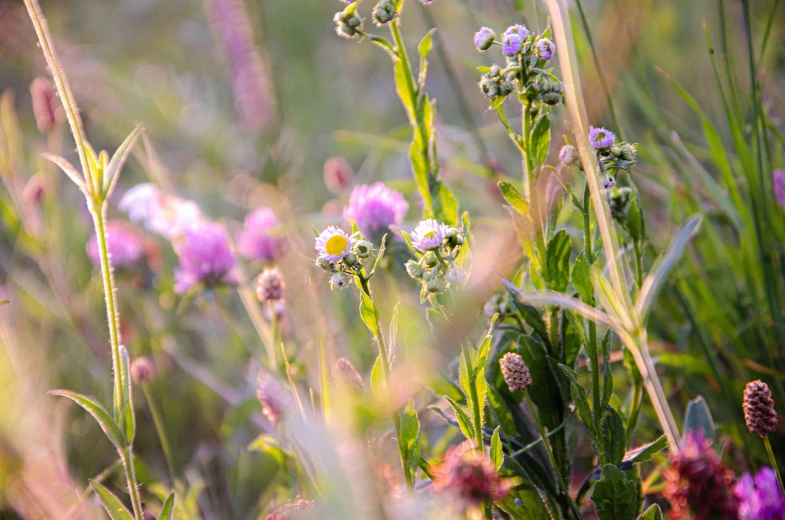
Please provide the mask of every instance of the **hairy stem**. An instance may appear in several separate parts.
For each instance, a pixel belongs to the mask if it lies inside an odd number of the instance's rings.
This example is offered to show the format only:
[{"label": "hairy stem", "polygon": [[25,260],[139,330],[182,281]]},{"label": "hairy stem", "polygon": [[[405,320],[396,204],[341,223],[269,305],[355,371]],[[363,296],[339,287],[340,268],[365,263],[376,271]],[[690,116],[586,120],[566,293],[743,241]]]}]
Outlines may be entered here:
[{"label": "hairy stem", "polygon": [[784,497],[785,495],[785,485],[783,485],[783,482],[779,468],[771,446],[770,441],[768,435],[763,437],[763,439],[768,455],[770,459],[770,462],[776,473],[780,489]]}]

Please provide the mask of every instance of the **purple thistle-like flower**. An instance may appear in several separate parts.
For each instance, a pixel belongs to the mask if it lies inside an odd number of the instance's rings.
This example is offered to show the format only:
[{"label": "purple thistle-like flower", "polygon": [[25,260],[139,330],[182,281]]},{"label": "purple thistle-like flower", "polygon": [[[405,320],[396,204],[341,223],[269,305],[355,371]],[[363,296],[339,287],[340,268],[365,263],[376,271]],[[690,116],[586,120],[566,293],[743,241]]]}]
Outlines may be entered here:
[{"label": "purple thistle-like flower", "polygon": [[[142,238],[131,225],[121,222],[109,222],[106,226],[106,241],[111,263],[113,267],[120,267],[135,263],[144,257],[145,253],[144,244]],[[100,258],[97,237],[94,233],[86,247],[88,257],[96,266],[100,265]]]},{"label": "purple thistle-like flower", "polygon": [[260,208],[246,217],[243,228],[237,239],[237,248],[239,253],[245,257],[269,261],[275,261],[283,252],[286,245],[285,239],[278,233],[279,223],[273,211],[268,208]]},{"label": "purple thistle-like flower", "polygon": [[352,244],[351,237],[345,232],[336,226],[331,226],[326,229],[317,237],[315,247],[319,254],[331,262],[339,262],[350,252]]},{"label": "purple thistle-like flower", "polygon": [[738,513],[740,520],[780,520],[785,518],[785,500],[780,489],[775,471],[769,467],[762,467],[754,478],[747,472],[738,482],[734,489],[736,495],[740,502]]},{"label": "purple thistle-like flower", "polygon": [[443,242],[449,228],[445,224],[440,223],[433,219],[427,219],[419,223],[414,230],[411,235],[413,246],[418,249],[423,251],[438,248]]},{"label": "purple thistle-like flower", "polygon": [[232,273],[236,260],[231,250],[227,233],[224,227],[219,224],[208,221],[201,221],[184,232],[182,237],[174,244],[180,263],[174,272],[176,282],[174,288],[177,293],[183,293],[199,284],[203,284],[207,288],[212,288],[222,284],[232,284],[237,283]]},{"label": "purple thistle-like flower", "polygon": [[503,37],[512,34],[516,34],[520,36],[524,41],[528,37],[529,33],[528,29],[524,26],[519,24],[515,24],[507,28],[503,34]]},{"label": "purple thistle-like flower", "polygon": [[476,32],[473,39],[475,47],[481,52],[489,49],[492,45],[495,39],[495,34],[493,30],[487,27],[483,27],[478,31]]},{"label": "purple thistle-like flower", "polygon": [[537,42],[536,46],[539,58],[546,61],[550,60],[555,52],[555,44],[551,40],[547,39],[542,39]]},{"label": "purple thistle-like flower", "polygon": [[611,147],[615,141],[615,134],[606,129],[601,127],[596,127],[590,126],[589,139],[592,146],[597,149],[603,149]]},{"label": "purple thistle-like flower", "polygon": [[772,177],[774,192],[776,200],[779,205],[781,209],[785,210],[785,169],[775,169],[773,172]]},{"label": "purple thistle-like flower", "polygon": [[353,220],[362,234],[373,240],[381,238],[381,234],[387,230],[390,225],[400,225],[408,210],[409,204],[400,193],[387,187],[384,183],[379,182],[372,185],[359,185],[355,187],[350,196],[348,205],[343,209],[343,216],[347,219]]},{"label": "purple thistle-like flower", "polygon": [[502,39],[502,49],[504,54],[509,57],[514,56],[521,52],[523,45],[523,38],[519,34],[515,33],[505,33]]}]

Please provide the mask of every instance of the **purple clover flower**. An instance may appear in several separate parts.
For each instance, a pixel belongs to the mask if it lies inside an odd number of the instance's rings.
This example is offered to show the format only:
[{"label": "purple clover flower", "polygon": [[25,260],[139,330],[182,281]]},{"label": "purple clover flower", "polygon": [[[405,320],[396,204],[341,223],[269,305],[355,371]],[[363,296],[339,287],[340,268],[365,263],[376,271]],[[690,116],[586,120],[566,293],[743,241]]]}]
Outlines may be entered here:
[{"label": "purple clover flower", "polygon": [[263,260],[268,262],[276,260],[283,252],[286,246],[286,240],[278,233],[279,223],[271,208],[261,208],[246,216],[243,228],[238,237],[237,244],[238,252],[245,257]]},{"label": "purple clover flower", "polygon": [[448,229],[447,225],[440,223],[433,219],[429,219],[420,222],[411,234],[412,242],[413,246],[418,249],[423,251],[438,248],[442,243],[447,233]]},{"label": "purple clover flower", "polygon": [[762,467],[754,478],[748,472],[736,483],[734,490],[736,495],[740,502],[738,513],[740,520],[779,520],[785,518],[785,498],[781,493],[775,471],[769,467]]},{"label": "purple clover flower", "polygon": [[539,58],[546,61],[550,60],[555,52],[555,44],[551,40],[547,39],[542,39],[537,42],[536,46]]},{"label": "purple clover flower", "polygon": [[[135,230],[132,226],[121,222],[111,222],[106,225],[106,234],[107,246],[110,257],[110,262],[113,267],[120,267],[135,263],[144,257],[145,253],[144,244],[142,238]],[[88,257],[96,266],[100,266],[100,258],[97,237],[94,233],[86,247]]]},{"label": "purple clover flower", "polygon": [[523,39],[519,34],[515,33],[505,33],[502,39],[502,48],[503,52],[506,56],[511,57],[516,55],[520,53],[523,47]]},{"label": "purple clover flower", "polygon": [[615,135],[611,132],[604,128],[591,126],[590,129],[589,136],[590,144],[597,149],[603,149],[611,147],[615,141]]},{"label": "purple clover flower", "polygon": [[482,52],[490,48],[493,43],[495,39],[495,34],[493,30],[487,27],[483,27],[475,33],[473,41],[475,46],[478,50]]},{"label": "purple clover flower", "polygon": [[504,37],[511,34],[516,34],[520,36],[523,41],[528,37],[529,33],[528,29],[524,26],[519,24],[515,24],[507,28],[503,34],[503,38]]},{"label": "purple clover flower", "polygon": [[775,198],[781,209],[785,210],[785,170],[781,169],[776,169],[773,171],[772,178],[773,186],[774,190]]},{"label": "purple clover flower", "polygon": [[319,254],[331,262],[339,262],[350,252],[352,244],[352,239],[348,234],[336,226],[330,226],[322,232],[316,240],[315,248]]},{"label": "purple clover flower", "polygon": [[174,270],[175,278],[175,292],[184,293],[200,283],[207,288],[212,288],[222,284],[227,284],[231,285],[237,283],[231,270],[235,267],[236,260],[231,249],[227,232],[223,226],[214,222],[204,220],[185,230],[181,238],[174,244],[176,252],[179,258],[179,266]]},{"label": "purple clover flower", "polygon": [[384,183],[379,182],[372,185],[359,185],[355,187],[350,196],[348,204],[343,210],[343,216],[347,219],[354,220],[362,234],[372,240],[380,239],[382,234],[392,225],[400,225],[408,210],[409,204],[400,193],[387,187]]}]

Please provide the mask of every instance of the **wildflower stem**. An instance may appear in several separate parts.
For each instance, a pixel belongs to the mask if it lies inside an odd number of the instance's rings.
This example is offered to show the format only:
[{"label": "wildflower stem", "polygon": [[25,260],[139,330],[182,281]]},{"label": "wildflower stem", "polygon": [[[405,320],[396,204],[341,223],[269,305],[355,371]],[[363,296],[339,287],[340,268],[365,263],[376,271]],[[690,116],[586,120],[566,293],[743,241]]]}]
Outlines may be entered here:
[{"label": "wildflower stem", "polygon": [[131,500],[135,520],[142,520],[142,508],[138,485],[136,484],[136,480],[134,463],[132,449],[130,445],[123,449],[117,449],[120,454],[121,460],[129,487],[129,493]]},{"label": "wildflower stem", "polygon": [[523,166],[523,177],[524,195],[531,204],[533,193],[533,165],[531,157],[530,143],[531,125],[531,109],[530,102],[523,96],[521,96],[522,112]]},{"label": "wildflower stem", "polygon": [[[591,374],[593,411],[596,431],[601,431],[601,421],[603,412],[601,405],[600,377],[599,368],[596,325],[594,321],[589,320],[589,353]],[[583,205],[584,238],[585,246],[585,254],[589,265],[593,264],[594,258],[592,247],[591,212],[591,202],[589,186],[587,181],[584,192]],[[592,297],[591,301],[584,302],[594,307],[596,303]]]},{"label": "wildflower stem", "polygon": [[172,484],[174,485],[176,473],[171,449],[163,422],[162,416],[152,396],[149,383],[143,382],[141,385],[146,402],[150,411],[157,434],[158,435],[170,475]]},{"label": "wildflower stem", "polygon": [[577,506],[570,496],[569,489],[556,462],[551,446],[547,440],[548,434],[543,425],[535,408],[528,391],[524,389],[524,397],[528,405],[536,424],[541,437],[550,462],[553,468],[560,486],[568,501],[574,514],[576,519],[580,520],[582,517]]},{"label": "wildflower stem", "polygon": [[777,476],[778,481],[781,493],[785,496],[785,486],[783,483],[782,477],[775,457],[767,434],[763,439],[771,464]]}]

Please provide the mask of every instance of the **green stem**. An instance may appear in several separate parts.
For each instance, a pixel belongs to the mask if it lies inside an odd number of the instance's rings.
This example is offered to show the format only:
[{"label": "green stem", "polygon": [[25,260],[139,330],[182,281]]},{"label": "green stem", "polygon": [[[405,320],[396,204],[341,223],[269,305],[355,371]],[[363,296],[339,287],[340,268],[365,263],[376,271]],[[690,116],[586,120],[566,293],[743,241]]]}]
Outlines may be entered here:
[{"label": "green stem", "polygon": [[176,472],[173,460],[172,452],[164,426],[162,416],[150,392],[149,384],[145,382],[141,384],[144,396],[153,419],[153,421],[165,458],[170,475],[172,485],[174,485]]},{"label": "green stem", "polygon": [[[531,130],[531,103],[525,97],[521,96],[522,110],[523,169],[523,178],[524,194],[527,200],[531,202],[534,191],[534,168],[530,146],[531,142],[530,138]],[[533,212],[536,211],[533,207]]]},{"label": "green stem", "polygon": [[[598,355],[596,323],[589,319],[589,353],[591,374],[592,392],[592,399],[596,432],[601,432],[601,421],[603,412],[601,404],[600,376]],[[584,190],[583,207],[584,238],[585,246],[585,254],[587,260],[591,266],[594,261],[594,257],[592,249],[591,214],[591,200],[588,181]],[[593,297],[592,300],[585,303],[592,306],[596,306]]]},{"label": "green stem", "polygon": [[784,486],[780,471],[771,446],[768,435],[763,437],[764,444],[766,448],[768,455],[770,459],[770,462],[776,473],[780,489],[784,497],[785,495],[785,484]]},{"label": "green stem", "polygon": [[[558,467],[551,447],[548,441],[544,441],[543,444],[560,486],[568,501],[577,520],[582,518],[577,506],[570,496],[569,488],[565,482]],[[536,424],[539,432],[542,439],[547,439],[548,435],[536,411],[528,391],[524,389],[524,395]]]},{"label": "green stem", "polygon": [[135,520],[143,520],[143,511],[138,485],[136,485],[136,479],[133,459],[132,446],[130,445],[122,450],[118,449],[128,484],[129,484],[129,493],[131,500]]},{"label": "green stem", "polygon": [[636,427],[641,408],[642,398],[642,390],[640,382],[635,382],[634,387],[630,411],[626,426],[627,446],[631,444],[633,434]]},{"label": "green stem", "polygon": [[113,274],[109,256],[105,225],[105,203],[94,203],[91,212],[93,217],[99,251],[102,278],[106,304],[106,309],[112,350],[114,401],[114,419],[119,424],[122,405],[122,384],[119,372],[120,362],[120,335],[115,297]]}]

